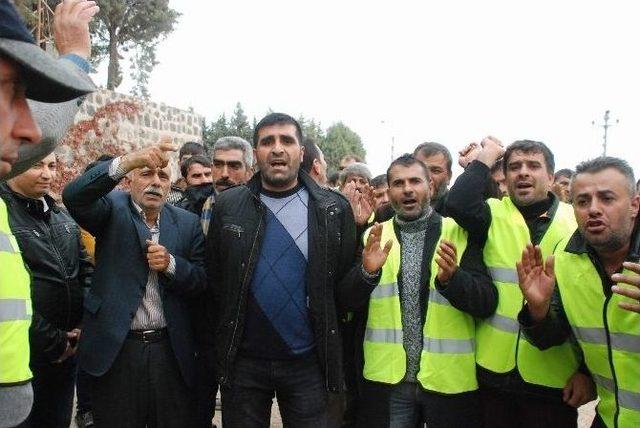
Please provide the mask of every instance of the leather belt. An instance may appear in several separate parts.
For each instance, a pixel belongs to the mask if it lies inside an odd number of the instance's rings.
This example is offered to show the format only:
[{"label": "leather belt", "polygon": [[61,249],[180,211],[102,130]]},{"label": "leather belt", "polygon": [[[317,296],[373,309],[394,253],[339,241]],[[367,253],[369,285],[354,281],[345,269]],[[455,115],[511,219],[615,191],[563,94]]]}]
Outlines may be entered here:
[{"label": "leather belt", "polygon": [[168,333],[166,327],[161,329],[141,330],[130,330],[127,337],[136,340],[147,343],[156,342],[162,340],[167,337]]}]

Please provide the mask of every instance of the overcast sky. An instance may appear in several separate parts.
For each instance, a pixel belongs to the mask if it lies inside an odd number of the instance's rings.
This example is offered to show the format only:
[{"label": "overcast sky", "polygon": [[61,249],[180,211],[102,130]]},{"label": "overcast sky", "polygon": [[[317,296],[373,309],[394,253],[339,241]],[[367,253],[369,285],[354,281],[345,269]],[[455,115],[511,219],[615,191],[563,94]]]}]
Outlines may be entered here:
[{"label": "overcast sky", "polygon": [[342,120],[362,137],[374,173],[383,173],[391,157],[391,138],[395,138],[395,155],[410,151],[422,141],[440,141],[454,152],[467,143],[492,133],[506,143],[525,138],[545,141],[555,153],[557,168],[574,167],[577,162],[602,154],[602,129],[592,125],[592,119],[601,122],[606,108],[619,123],[610,129],[608,154],[625,157],[640,174],[640,62],[638,58],[640,35],[636,2],[628,1],[474,1],[304,1],[231,1],[171,0],[171,6],[182,13],[177,29],[159,46],[158,61],[150,83],[152,99],[183,108],[191,107],[211,120],[223,112],[230,114],[239,100],[249,117],[260,117],[269,109],[315,118],[325,127]]}]

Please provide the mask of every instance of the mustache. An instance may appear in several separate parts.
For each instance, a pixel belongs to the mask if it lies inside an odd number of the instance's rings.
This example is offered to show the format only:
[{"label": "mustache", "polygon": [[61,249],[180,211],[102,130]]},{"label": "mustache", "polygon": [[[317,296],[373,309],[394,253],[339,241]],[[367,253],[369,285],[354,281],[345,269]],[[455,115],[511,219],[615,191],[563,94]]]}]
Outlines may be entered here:
[{"label": "mustache", "polygon": [[149,194],[154,195],[159,197],[163,197],[164,196],[161,188],[157,186],[149,186],[144,190],[144,194]]},{"label": "mustache", "polygon": [[227,179],[220,179],[215,182],[215,185],[220,186],[231,186],[235,185],[235,183]]}]

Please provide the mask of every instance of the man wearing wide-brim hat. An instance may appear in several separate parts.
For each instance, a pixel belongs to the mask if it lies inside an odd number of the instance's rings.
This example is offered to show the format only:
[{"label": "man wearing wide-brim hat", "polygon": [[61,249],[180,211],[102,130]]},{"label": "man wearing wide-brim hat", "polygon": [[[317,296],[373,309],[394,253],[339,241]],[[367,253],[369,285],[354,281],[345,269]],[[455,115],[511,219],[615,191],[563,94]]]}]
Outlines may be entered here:
[{"label": "man wearing wide-brim hat", "polygon": [[[88,70],[86,43],[76,43],[78,36],[82,36],[82,26],[78,22],[84,22],[84,28],[97,10],[95,3],[84,0],[66,0],[57,7],[56,39],[61,39],[58,48],[65,59],[56,60],[44,52],[38,47],[10,1],[0,0],[0,181],[16,174],[14,166],[22,156],[30,161],[23,161],[22,171],[48,153],[35,153],[44,133],[39,128],[39,119],[32,114],[27,98],[44,103],[64,103],[96,90],[95,86],[80,69]],[[29,331],[32,311],[30,293],[30,279],[25,267],[16,241],[9,227],[6,205],[0,199],[0,428],[16,426],[28,416],[33,399],[29,361]],[[53,123],[59,112],[59,105],[42,105],[43,117],[49,114]]]}]

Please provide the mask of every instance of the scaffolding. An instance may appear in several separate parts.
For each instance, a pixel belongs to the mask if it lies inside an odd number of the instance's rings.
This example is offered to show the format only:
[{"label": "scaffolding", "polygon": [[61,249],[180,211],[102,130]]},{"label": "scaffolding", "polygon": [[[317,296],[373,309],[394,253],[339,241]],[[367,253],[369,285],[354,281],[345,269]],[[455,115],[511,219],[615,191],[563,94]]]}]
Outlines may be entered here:
[{"label": "scaffolding", "polygon": [[54,42],[53,37],[53,28],[54,12],[46,0],[32,0],[28,1],[15,2],[22,6],[18,8],[23,11],[25,20],[31,27],[32,33],[36,42],[42,49],[49,50],[53,47]]}]

